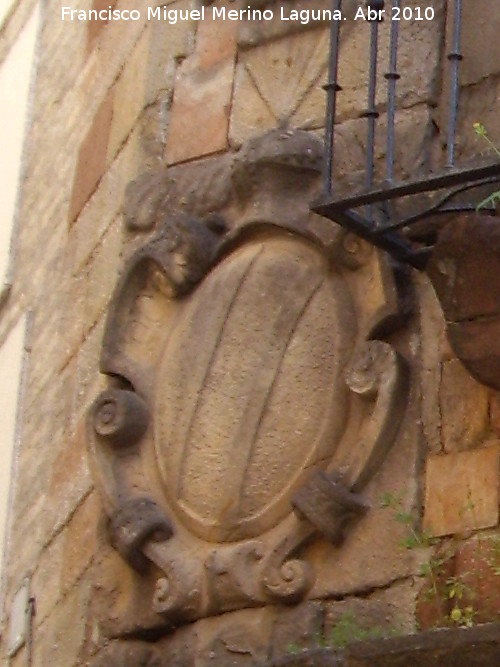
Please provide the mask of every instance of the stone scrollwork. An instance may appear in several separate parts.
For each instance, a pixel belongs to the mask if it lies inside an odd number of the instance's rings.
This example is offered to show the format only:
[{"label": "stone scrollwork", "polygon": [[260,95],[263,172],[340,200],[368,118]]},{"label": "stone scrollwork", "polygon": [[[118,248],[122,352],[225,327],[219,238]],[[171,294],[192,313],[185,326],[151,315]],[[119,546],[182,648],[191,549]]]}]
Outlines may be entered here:
[{"label": "stone scrollwork", "polygon": [[232,169],[233,197],[218,214],[207,219],[186,213],[153,211],[159,226],[151,238],[129,259],[110,306],[101,359],[101,371],[110,377],[110,388],[97,397],[89,416],[88,438],[94,472],[108,516],[112,544],[136,571],[152,568],[158,575],[149,607],[168,626],[239,608],[278,602],[293,604],[307,596],[316,576],[307,558],[307,544],[321,537],[339,545],[350,521],[370,511],[361,494],[393,444],[406,403],[407,381],[404,361],[389,343],[374,338],[400,321],[401,305],[391,269],[363,242],[351,243],[341,231],[327,227],[307,209],[318,179],[322,146],[307,132],[275,132],[250,142],[235,157]]}]

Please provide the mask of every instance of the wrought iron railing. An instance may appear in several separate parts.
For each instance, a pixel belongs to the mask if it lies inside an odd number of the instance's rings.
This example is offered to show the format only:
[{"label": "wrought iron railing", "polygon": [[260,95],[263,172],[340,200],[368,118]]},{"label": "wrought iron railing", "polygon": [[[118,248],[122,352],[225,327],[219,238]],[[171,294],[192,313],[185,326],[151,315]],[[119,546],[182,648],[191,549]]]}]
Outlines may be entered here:
[{"label": "wrought iron railing", "polygon": [[[322,196],[311,205],[314,211],[336,222],[386,251],[399,260],[423,270],[432,249],[432,243],[412,240],[411,228],[415,223],[439,214],[474,210],[484,197],[484,188],[497,189],[500,178],[500,164],[498,160],[461,164],[457,163],[456,148],[460,90],[459,77],[461,60],[462,0],[448,0],[452,16],[451,45],[447,57],[449,63],[446,74],[447,112],[446,162],[442,167],[419,175],[415,178],[398,180],[395,175],[395,139],[396,99],[398,83],[403,75],[398,70],[398,49],[404,36],[398,20],[391,20],[388,62],[388,69],[384,76],[387,80],[387,127],[385,131],[385,148],[386,156],[383,176],[377,176],[375,170],[375,137],[380,131],[377,104],[377,72],[380,55],[379,32],[380,18],[367,21],[367,27],[371,32],[368,56],[369,60],[366,110],[360,115],[366,119],[366,148],[363,181],[359,186],[339,187],[334,178],[338,96],[342,95],[342,83],[339,79],[340,37],[346,23],[334,19],[331,21],[328,81],[325,87],[327,94],[325,135],[325,164]],[[366,0],[366,8],[378,11],[385,8],[394,13],[404,9],[404,0]],[[333,0],[332,18],[342,11],[342,0]],[[397,205],[405,197],[406,206]],[[404,74],[411,77],[411,71]]]}]

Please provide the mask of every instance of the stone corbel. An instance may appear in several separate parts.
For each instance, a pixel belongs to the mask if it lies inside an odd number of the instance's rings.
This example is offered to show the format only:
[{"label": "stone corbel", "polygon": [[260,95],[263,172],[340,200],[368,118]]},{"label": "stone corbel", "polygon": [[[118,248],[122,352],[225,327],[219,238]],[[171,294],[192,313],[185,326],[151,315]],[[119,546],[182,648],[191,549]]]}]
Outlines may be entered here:
[{"label": "stone corbel", "polygon": [[441,233],[426,270],[441,305],[445,319],[450,344],[456,355],[475,379],[484,384],[498,390],[500,386],[500,228],[497,218],[478,214],[463,215],[446,226]]}]

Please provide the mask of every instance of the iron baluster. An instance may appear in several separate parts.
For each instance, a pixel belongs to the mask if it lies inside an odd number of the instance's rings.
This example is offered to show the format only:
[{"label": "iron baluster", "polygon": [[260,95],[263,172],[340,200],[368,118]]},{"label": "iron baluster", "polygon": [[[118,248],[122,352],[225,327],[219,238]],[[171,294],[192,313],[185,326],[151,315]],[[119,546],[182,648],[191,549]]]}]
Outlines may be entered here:
[{"label": "iron baluster", "polygon": [[328,72],[328,81],[324,88],[327,93],[327,104],[325,134],[325,155],[324,178],[324,190],[327,194],[332,192],[332,179],[333,165],[334,143],[334,127],[336,116],[336,100],[337,92],[341,90],[337,80],[338,76],[339,45],[340,29],[340,21],[335,19],[336,11],[341,11],[342,4],[342,0],[333,0],[333,6],[332,17],[330,23],[330,52]]},{"label": "iron baluster", "polygon": [[[387,182],[392,183],[394,179],[395,125],[396,82],[401,77],[397,71],[397,55],[399,31],[399,21],[391,19],[391,30],[390,53],[389,71],[384,75],[388,82],[388,99],[387,122],[387,153],[386,158]],[[400,0],[393,0],[393,8],[399,9],[400,5]]]},{"label": "iron baluster", "polygon": [[457,119],[459,90],[459,64],[463,57],[460,51],[461,13],[461,0],[455,0],[455,8],[453,32],[453,40],[452,51],[448,54],[448,58],[451,64],[451,87],[447,153],[447,168],[453,168],[455,164],[455,140]]},{"label": "iron baluster", "polygon": [[[377,18],[370,21],[371,28],[370,51],[370,62],[368,88],[368,98],[367,111],[363,114],[367,119],[367,144],[366,167],[366,187],[371,188],[373,184],[374,168],[375,132],[376,121],[379,115],[376,109],[377,69],[378,53],[379,11],[383,9],[385,3],[384,0],[367,0],[367,9],[377,11]],[[372,210],[369,205],[367,208],[367,216],[371,221],[373,218]]]}]

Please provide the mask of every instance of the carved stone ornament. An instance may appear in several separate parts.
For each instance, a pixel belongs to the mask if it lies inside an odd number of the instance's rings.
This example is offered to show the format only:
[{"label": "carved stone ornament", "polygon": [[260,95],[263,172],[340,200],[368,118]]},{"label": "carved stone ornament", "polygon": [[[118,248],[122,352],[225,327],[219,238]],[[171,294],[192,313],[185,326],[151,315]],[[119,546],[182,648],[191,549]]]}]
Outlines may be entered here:
[{"label": "carved stone ornament", "polygon": [[361,494],[392,446],[407,400],[407,376],[404,362],[390,344],[378,338],[401,322],[401,303],[391,267],[364,243],[309,213],[308,205],[318,181],[322,147],[309,133],[276,131],[251,142],[238,153],[230,170],[233,196],[224,210],[207,222],[185,212],[160,211],[157,231],[128,261],[112,300],[103,343],[101,370],[110,377],[110,388],[96,399],[89,418],[89,440],[94,472],[104,499],[113,545],[138,572],[152,567],[158,576],[149,604],[168,626],[240,608],[278,602],[295,603],[307,596],[316,575],[303,552],[312,539],[326,539],[339,545],[349,522],[369,510]]}]

